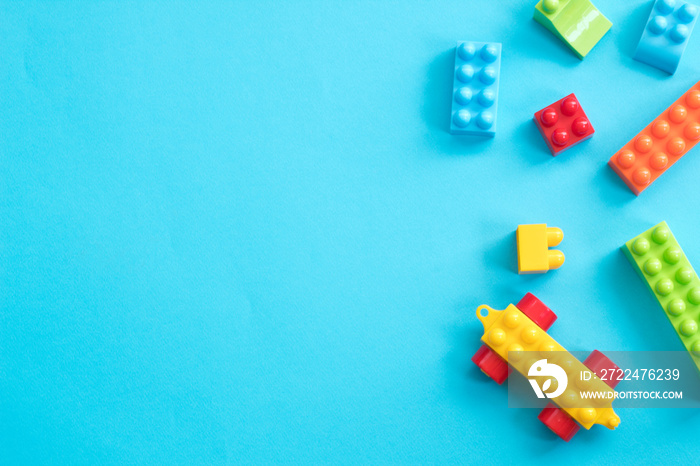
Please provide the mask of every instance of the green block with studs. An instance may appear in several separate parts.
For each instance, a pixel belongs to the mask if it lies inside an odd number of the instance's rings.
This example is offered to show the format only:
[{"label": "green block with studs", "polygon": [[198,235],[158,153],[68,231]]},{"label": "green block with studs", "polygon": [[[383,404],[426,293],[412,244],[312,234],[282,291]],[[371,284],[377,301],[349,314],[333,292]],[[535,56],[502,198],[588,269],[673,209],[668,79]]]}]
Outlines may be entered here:
[{"label": "green block with studs", "polygon": [[541,0],[536,4],[533,18],[566,43],[580,59],[583,59],[608,31],[613,24],[588,0]]},{"label": "green block with studs", "polygon": [[670,229],[665,221],[627,242],[622,247],[625,254],[658,301],[699,370],[700,370],[700,334],[697,329],[700,318],[700,280]]}]

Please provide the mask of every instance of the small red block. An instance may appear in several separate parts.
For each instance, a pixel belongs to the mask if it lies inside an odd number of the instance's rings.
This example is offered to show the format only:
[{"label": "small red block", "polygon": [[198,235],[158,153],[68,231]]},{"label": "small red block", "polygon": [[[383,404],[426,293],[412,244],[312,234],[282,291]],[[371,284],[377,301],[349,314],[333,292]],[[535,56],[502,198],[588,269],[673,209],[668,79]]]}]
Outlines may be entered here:
[{"label": "small red block", "polygon": [[538,416],[538,419],[557,435],[568,443],[578,431],[580,426],[565,412],[550,402]]},{"label": "small red block", "polygon": [[499,385],[503,383],[508,377],[512,370],[506,361],[495,352],[485,345],[482,345],[472,358],[472,360],[484,373],[495,381]]},{"label": "small red block", "polygon": [[516,307],[541,328],[546,331],[550,328],[557,318],[556,314],[534,295],[531,293],[527,293],[518,303]]},{"label": "small red block", "polygon": [[584,361],[584,365],[592,371],[608,385],[614,389],[621,379],[622,372],[620,368],[602,353],[595,349]]},{"label": "small red block", "polygon": [[567,149],[591,137],[595,131],[582,108],[574,93],[535,113],[534,118],[535,123],[546,142],[553,156],[557,155]]}]

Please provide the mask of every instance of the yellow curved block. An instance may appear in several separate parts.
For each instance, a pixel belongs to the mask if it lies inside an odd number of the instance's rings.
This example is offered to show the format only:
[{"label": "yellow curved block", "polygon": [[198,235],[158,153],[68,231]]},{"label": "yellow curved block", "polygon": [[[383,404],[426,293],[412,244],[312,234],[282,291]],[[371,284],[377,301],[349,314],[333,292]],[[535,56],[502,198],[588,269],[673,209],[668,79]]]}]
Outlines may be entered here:
[{"label": "yellow curved block", "polygon": [[[484,326],[484,333],[481,339],[485,344],[505,360],[518,372],[527,378],[529,369],[540,357],[546,357],[549,363],[558,364],[567,374],[569,383],[565,391],[558,397],[549,399],[562,409],[585,428],[589,429],[594,424],[600,424],[614,430],[619,424],[620,420],[611,406],[613,398],[583,399],[579,396],[580,391],[599,392],[605,396],[611,396],[612,389],[604,382],[594,375],[591,380],[585,381],[580,380],[581,371],[592,372],[511,303],[504,311],[495,310],[486,305],[478,306],[477,316]],[[538,357],[522,352],[537,352]]]},{"label": "yellow curved block", "polygon": [[549,227],[545,224],[533,224],[529,225],[519,225],[516,231],[516,236],[518,256],[518,274],[543,273],[549,270],[559,268],[564,262],[565,258],[563,252],[556,250],[550,250],[547,248],[557,246],[563,239],[563,231],[555,227]]}]

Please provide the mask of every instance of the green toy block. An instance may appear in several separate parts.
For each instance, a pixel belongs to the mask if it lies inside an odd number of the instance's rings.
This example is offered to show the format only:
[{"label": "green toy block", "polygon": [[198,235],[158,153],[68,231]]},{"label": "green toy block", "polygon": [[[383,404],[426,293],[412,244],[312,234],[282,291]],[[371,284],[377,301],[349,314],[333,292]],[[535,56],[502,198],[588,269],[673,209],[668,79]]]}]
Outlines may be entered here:
[{"label": "green toy block", "polygon": [[613,24],[588,0],[541,0],[535,5],[534,19],[545,27],[567,44],[579,58],[583,59],[608,31]]},{"label": "green toy block", "polygon": [[634,268],[647,284],[666,314],[696,366],[700,369],[700,333],[698,333],[698,322],[700,318],[700,280],[665,221],[625,243],[622,249]]}]

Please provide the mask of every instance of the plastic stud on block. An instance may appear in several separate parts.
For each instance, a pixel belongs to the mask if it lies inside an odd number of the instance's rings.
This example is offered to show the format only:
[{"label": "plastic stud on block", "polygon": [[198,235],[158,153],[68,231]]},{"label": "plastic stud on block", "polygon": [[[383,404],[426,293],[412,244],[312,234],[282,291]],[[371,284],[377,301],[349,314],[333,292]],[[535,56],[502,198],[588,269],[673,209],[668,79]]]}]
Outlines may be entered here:
[{"label": "plastic stud on block", "polygon": [[565,258],[563,252],[556,250],[550,250],[547,248],[557,246],[563,239],[563,233],[561,229],[554,227],[549,227],[545,224],[533,224],[529,225],[519,225],[516,231],[516,235],[518,262],[518,274],[544,273],[549,270],[559,268],[564,262]]},{"label": "plastic stud on block", "polygon": [[459,42],[455,49],[455,61],[453,81],[452,107],[450,125],[450,133],[457,135],[471,135],[493,137],[496,131],[500,66],[501,58],[501,43],[471,42]]},{"label": "plastic stud on block", "polygon": [[700,370],[700,333],[697,326],[700,321],[700,280],[666,222],[662,222],[628,241],[621,248],[634,268],[647,285],[666,315],[697,368]]},{"label": "plastic stud on block", "polygon": [[600,378],[609,386],[614,389],[620,381],[622,373],[619,367],[603,354],[597,350],[594,350],[585,360],[583,364],[587,367]]},{"label": "plastic stud on block", "polygon": [[519,309],[536,324],[545,331],[547,331],[557,319],[557,315],[532,293],[528,293],[517,303],[516,307]]},{"label": "plastic stud on block", "polygon": [[637,196],[647,188],[700,141],[700,80],[637,135],[609,159],[609,165]]},{"label": "plastic stud on block", "polygon": [[534,114],[534,121],[551,152],[554,156],[592,137],[595,131],[582,108],[576,96],[572,93],[551,105],[539,111]]},{"label": "plastic stud on block", "polygon": [[535,7],[533,18],[569,46],[579,59],[583,59],[608,31],[613,24],[588,0],[540,0]]},{"label": "plastic stud on block", "polygon": [[638,61],[650,65],[673,75],[677,69],[698,17],[700,9],[697,5],[681,1],[669,0],[656,0],[653,5],[649,19],[644,29],[633,58]]},{"label": "plastic stud on block", "polygon": [[538,416],[538,419],[548,427],[553,432],[562,439],[567,442],[577,433],[580,427],[571,417],[558,407],[551,403],[548,403]]},{"label": "plastic stud on block", "polygon": [[472,358],[472,361],[489,377],[494,380],[497,384],[501,385],[508,377],[512,371],[507,362],[503,359],[486,345],[482,345]]}]

